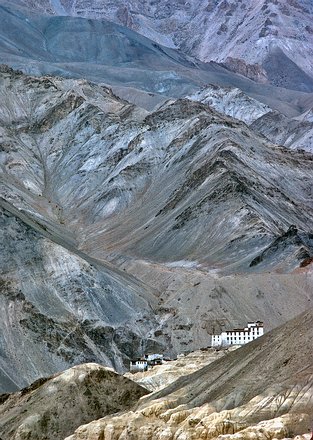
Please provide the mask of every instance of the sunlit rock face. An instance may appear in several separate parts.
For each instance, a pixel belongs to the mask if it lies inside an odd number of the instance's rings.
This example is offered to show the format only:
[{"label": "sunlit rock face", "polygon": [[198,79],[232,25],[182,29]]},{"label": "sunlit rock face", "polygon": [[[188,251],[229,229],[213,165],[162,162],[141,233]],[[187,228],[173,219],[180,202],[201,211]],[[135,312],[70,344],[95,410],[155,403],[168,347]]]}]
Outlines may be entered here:
[{"label": "sunlit rock face", "polygon": [[1,395],[0,414],[1,427],[0,432],[2,440],[15,440],[29,438],[33,440],[51,439],[62,440],[77,427],[105,415],[128,409],[137,403],[138,399],[148,393],[145,389],[111,370],[97,364],[90,363],[77,366],[51,377],[41,379],[20,391],[13,394]]},{"label": "sunlit rock face", "polygon": [[103,438],[111,438],[117,440],[136,438],[142,440],[147,438],[160,439],[231,439],[280,439],[293,437],[298,434],[306,434],[312,422],[313,367],[311,354],[311,345],[313,317],[312,309],[281,327],[229,354],[188,376],[182,377],[171,385],[143,399],[135,411],[101,419],[80,427],[68,440],[97,440]]},{"label": "sunlit rock face", "polygon": [[212,107],[219,112],[240,120],[249,125],[273,110],[269,107],[256,100],[251,98],[240,90],[232,87],[225,88],[214,85],[209,85],[188,97],[190,100],[197,101]]},{"label": "sunlit rock face", "polygon": [[225,63],[229,68],[256,80],[298,90],[313,91],[313,78],[312,49],[313,45],[312,4],[310,0],[251,0],[247,1],[223,0],[205,2],[198,0],[187,2],[178,0],[172,1],[117,1],[108,3],[102,0],[77,0],[39,1],[20,0],[17,2],[44,13],[60,15],[68,15],[98,19],[105,18],[128,27],[165,46],[178,48],[204,61],[212,60]]},{"label": "sunlit rock face", "polygon": [[258,132],[275,144],[282,145],[292,149],[302,150],[313,153],[313,124],[312,111],[310,108],[301,114],[292,118],[287,116],[280,112],[271,110],[272,108],[252,98],[239,89],[232,87],[224,87],[213,85],[209,85],[188,96],[189,99],[209,105],[219,112],[240,120],[246,123],[254,131]]}]

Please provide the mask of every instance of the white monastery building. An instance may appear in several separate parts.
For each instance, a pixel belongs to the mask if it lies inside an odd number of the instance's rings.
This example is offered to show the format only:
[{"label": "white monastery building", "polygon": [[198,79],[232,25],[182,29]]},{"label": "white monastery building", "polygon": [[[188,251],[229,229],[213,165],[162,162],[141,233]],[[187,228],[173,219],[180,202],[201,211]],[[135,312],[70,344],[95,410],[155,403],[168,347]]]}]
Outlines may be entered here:
[{"label": "white monastery building", "polygon": [[139,372],[143,372],[148,370],[148,361],[145,359],[138,359],[130,361],[130,372],[134,373]]},{"label": "white monastery building", "polygon": [[225,331],[219,334],[212,334],[212,347],[222,346],[237,345],[242,345],[247,343],[263,335],[264,333],[264,329],[263,322],[260,321],[248,322],[247,327],[230,330]]},{"label": "white monastery building", "polygon": [[161,365],[163,362],[163,354],[147,354],[149,355],[145,355],[143,358],[139,358],[130,361],[130,372],[134,373],[146,371],[156,365]]}]

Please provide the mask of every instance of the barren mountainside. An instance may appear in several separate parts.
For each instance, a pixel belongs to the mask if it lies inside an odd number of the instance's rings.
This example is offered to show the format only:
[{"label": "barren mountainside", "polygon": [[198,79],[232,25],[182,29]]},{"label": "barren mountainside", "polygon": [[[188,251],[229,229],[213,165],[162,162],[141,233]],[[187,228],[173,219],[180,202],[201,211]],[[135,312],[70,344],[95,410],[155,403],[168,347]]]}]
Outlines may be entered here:
[{"label": "barren mountainside", "polygon": [[[288,88],[279,88],[266,84],[259,84],[233,72],[214,62],[204,63],[178,50],[161,45],[152,38],[145,37],[129,28],[107,20],[87,19],[75,16],[60,15],[52,16],[42,14],[41,7],[39,12],[21,6],[20,2],[0,0],[0,18],[2,25],[0,29],[0,46],[1,62],[34,75],[50,74],[74,78],[86,78],[91,81],[108,84],[114,87],[117,94],[150,110],[157,104],[169,97],[181,97],[197,91],[199,87],[215,84],[240,88],[250,96],[289,116],[296,116],[310,109],[313,105],[311,79],[302,77],[297,70],[294,74],[295,81],[299,79],[301,87],[290,87],[283,82],[277,85]],[[294,71],[286,64],[284,72]],[[106,5],[105,10],[111,10]]]},{"label": "barren mountainside", "polygon": [[18,3],[29,6],[42,13],[76,16],[97,19],[104,18],[132,29],[165,46],[176,48],[203,61],[218,61],[226,64],[229,68],[263,83],[268,82],[280,86],[298,90],[313,91],[313,70],[312,57],[313,37],[312,18],[313,8],[310,0],[251,0],[247,1],[227,0],[210,0],[206,2],[195,0],[188,2],[177,0],[145,1],[139,0],[106,2],[102,0],[93,1],[89,0],[51,0],[39,1],[19,0]]},{"label": "barren mountainside", "polygon": [[[1,324],[4,337],[1,388],[5,392],[24,386],[42,375],[46,376],[80,362],[100,362],[124,372],[130,359],[148,350],[162,350],[170,355],[209,346],[212,330],[258,318],[265,320],[268,330],[306,309],[312,299],[312,273],[301,274],[312,259],[312,157],[308,152],[294,151],[272,144],[242,122],[218,112],[206,104],[185,99],[169,101],[152,113],[117,98],[109,88],[91,84],[86,81],[48,77],[34,78],[4,67],[1,72],[1,126],[2,282],[2,301],[5,312]],[[18,356],[13,347],[22,340],[23,351]],[[297,268],[300,274],[287,274]]]},{"label": "barren mountainside", "polygon": [[[311,0],[172,0],[94,0],[0,0],[0,440],[91,440],[311,440],[305,434],[312,425],[313,237],[313,6]],[[212,334],[245,327],[250,322],[263,321],[265,335],[238,349],[212,346]],[[132,377],[128,373],[130,362],[151,353],[162,353],[167,363]]]}]

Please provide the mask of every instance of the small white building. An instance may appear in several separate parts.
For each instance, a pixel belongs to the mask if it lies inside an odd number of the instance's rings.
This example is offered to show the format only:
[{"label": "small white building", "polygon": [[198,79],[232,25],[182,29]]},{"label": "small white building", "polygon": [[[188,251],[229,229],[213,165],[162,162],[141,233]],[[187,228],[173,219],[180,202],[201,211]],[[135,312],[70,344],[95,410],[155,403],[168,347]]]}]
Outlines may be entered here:
[{"label": "small white building", "polygon": [[147,371],[148,369],[148,361],[145,359],[136,359],[130,361],[130,372],[133,373]]},{"label": "small white building", "polygon": [[133,373],[147,371],[151,366],[151,368],[154,366],[163,364],[163,354],[146,354],[144,357],[135,359],[130,361],[130,372]]},{"label": "small white building", "polygon": [[149,366],[160,365],[163,363],[163,354],[148,354],[144,356],[146,357],[145,358],[148,362],[148,364]]},{"label": "small white building", "polygon": [[260,321],[248,322],[247,327],[224,331],[219,334],[212,334],[212,347],[222,346],[237,345],[242,345],[248,343],[264,334],[264,326],[263,322]]}]

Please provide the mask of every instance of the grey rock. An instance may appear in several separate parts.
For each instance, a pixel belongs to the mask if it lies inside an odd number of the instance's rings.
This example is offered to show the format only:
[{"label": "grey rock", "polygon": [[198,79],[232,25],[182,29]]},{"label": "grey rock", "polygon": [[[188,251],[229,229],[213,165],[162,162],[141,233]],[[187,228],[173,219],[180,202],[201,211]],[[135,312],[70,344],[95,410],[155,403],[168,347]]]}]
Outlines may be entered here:
[{"label": "grey rock", "polygon": [[141,0],[106,2],[102,0],[89,0],[71,1],[61,0],[57,2],[20,0],[18,3],[42,12],[61,14],[98,19],[105,18],[117,23],[128,26],[134,30],[163,45],[181,50],[203,61],[215,61],[229,64],[229,57],[239,61],[230,63],[232,68],[241,73],[262,81],[267,80],[271,82],[302,91],[313,90],[313,63],[312,58],[313,36],[312,20],[313,8],[310,0],[277,1],[261,0],[238,1],[234,0],[221,0],[206,2],[195,0],[191,2],[160,0],[158,2]]},{"label": "grey rock", "polygon": [[[310,154],[275,146],[240,121],[221,114],[204,104],[185,99],[164,103],[157,111],[149,112],[130,104],[114,95],[110,89],[79,80],[50,77],[35,78],[2,67],[0,95],[1,144],[2,274],[1,303],[4,311],[1,321],[1,390],[6,391],[22,387],[41,376],[46,376],[77,363],[95,361],[124,372],[131,357],[141,355],[145,350],[166,352],[170,355],[209,345],[212,327],[239,324],[244,319],[268,319],[267,327],[271,328],[307,308],[312,298],[312,282],[310,276],[265,274],[269,270],[289,273],[300,268],[312,255],[311,225],[312,211],[312,158]],[[273,252],[266,251],[287,232],[290,225],[296,225],[300,239],[287,240]],[[261,254],[262,264],[250,265]]]},{"label": "grey rock", "polygon": [[[74,78],[87,78],[91,81],[108,84],[117,90],[122,87],[122,96],[126,96],[134,102],[150,109],[164,97],[181,97],[191,93],[208,84],[237,87],[252,97],[289,116],[296,116],[307,110],[308,91],[313,90],[310,84],[299,92],[256,83],[233,73],[216,63],[202,62],[175,49],[166,47],[127,28],[106,20],[95,20],[78,17],[40,15],[6,0],[0,0],[0,18],[2,25],[0,31],[0,46],[1,62],[34,75],[50,74]],[[140,89],[140,94],[134,94],[134,89]],[[130,88],[129,94],[126,89]]]}]

